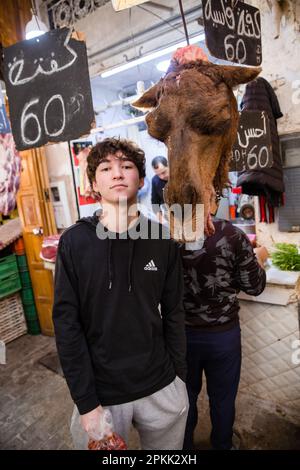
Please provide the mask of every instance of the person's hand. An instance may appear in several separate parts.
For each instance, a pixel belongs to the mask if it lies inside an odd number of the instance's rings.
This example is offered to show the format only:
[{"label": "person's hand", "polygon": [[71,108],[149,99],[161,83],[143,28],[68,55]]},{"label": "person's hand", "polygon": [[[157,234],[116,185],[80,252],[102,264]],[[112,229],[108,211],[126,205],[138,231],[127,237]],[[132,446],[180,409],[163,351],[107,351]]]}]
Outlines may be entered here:
[{"label": "person's hand", "polygon": [[113,431],[113,426],[112,417],[110,411],[106,409],[99,405],[98,407],[91,411],[85,414],[81,415],[81,424],[83,428],[87,433],[90,438],[97,441],[111,435]]},{"label": "person's hand", "polygon": [[269,255],[268,250],[263,246],[260,247],[256,248],[255,247],[254,251],[256,255],[258,263],[263,267],[264,267],[266,261]]},{"label": "person's hand", "polygon": [[161,211],[160,211],[155,214],[159,222],[159,223],[163,224],[164,223],[164,219],[163,215]]}]

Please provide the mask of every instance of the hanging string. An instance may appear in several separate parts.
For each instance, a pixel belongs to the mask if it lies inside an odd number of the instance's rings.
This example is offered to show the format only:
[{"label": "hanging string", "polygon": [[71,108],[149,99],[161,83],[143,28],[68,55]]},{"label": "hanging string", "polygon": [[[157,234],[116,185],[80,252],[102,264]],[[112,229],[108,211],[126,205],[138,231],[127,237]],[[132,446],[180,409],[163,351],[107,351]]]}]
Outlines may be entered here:
[{"label": "hanging string", "polygon": [[185,35],[186,37],[187,45],[191,44],[189,42],[189,38],[186,24],[185,17],[182,5],[182,0],[179,0],[179,3],[180,11],[183,23]]},{"label": "hanging string", "polygon": [[177,31],[181,34],[184,35],[184,34],[181,29],[181,27],[174,26],[171,22],[166,20],[166,19],[150,10],[141,5],[137,5],[137,9],[138,8],[145,11],[150,14],[158,18],[164,22],[166,24],[170,26],[170,28],[171,28]]}]

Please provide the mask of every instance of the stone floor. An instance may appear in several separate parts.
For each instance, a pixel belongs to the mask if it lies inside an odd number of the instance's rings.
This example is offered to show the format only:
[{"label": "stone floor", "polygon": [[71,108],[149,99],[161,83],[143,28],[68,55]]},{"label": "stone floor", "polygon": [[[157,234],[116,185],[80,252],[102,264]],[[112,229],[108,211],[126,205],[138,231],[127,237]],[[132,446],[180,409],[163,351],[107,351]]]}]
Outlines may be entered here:
[{"label": "stone floor", "polygon": [[[69,423],[73,405],[64,379],[58,374],[38,362],[47,354],[55,351],[54,339],[43,336],[30,336],[26,335],[7,345],[7,364],[0,367],[0,449],[72,449],[72,444],[69,433]],[[241,449],[300,449],[300,414],[293,409],[280,407],[273,403],[244,393],[240,393],[237,400],[237,412],[235,426],[235,433]],[[200,418],[194,437],[198,449],[209,449],[210,422],[207,398],[204,390],[201,395],[199,402]],[[128,448],[139,449],[138,435],[133,430]]]}]

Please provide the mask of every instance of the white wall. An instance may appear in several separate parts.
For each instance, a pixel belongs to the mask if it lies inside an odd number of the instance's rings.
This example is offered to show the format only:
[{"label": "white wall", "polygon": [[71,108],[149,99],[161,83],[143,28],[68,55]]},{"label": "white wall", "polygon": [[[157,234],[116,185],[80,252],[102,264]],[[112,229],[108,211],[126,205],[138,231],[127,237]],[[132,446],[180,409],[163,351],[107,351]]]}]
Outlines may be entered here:
[{"label": "white wall", "polygon": [[270,81],[276,92],[284,117],[278,120],[278,126],[279,134],[284,134],[294,132],[300,130],[300,62],[299,58],[300,50],[300,1],[286,1],[288,6],[287,13],[282,18],[279,38],[273,40],[273,24],[270,10],[266,1],[262,2],[257,0],[246,1],[261,9],[262,45],[263,60],[261,76]]},{"label": "white wall", "polygon": [[[247,2],[260,9],[261,13],[262,43],[262,49],[263,59],[261,76],[268,80],[274,88],[279,101],[282,112],[284,114],[283,118],[277,120],[279,135],[296,132],[300,132],[300,17],[300,1],[287,1],[287,11],[281,22],[281,29],[279,38],[273,40],[273,26],[271,12],[266,1],[252,0],[247,0]],[[270,247],[275,242],[300,243],[300,233],[293,233],[279,232],[277,220],[273,224],[260,223],[257,217],[257,238],[259,243]],[[275,217],[278,213],[275,209]],[[255,214],[259,214],[258,209]]]},{"label": "white wall", "polygon": [[63,180],[66,184],[68,202],[72,223],[75,223],[78,218],[78,214],[76,205],[75,192],[73,182],[71,165],[68,146],[67,142],[62,143],[47,145],[45,147],[46,161],[50,183]]}]

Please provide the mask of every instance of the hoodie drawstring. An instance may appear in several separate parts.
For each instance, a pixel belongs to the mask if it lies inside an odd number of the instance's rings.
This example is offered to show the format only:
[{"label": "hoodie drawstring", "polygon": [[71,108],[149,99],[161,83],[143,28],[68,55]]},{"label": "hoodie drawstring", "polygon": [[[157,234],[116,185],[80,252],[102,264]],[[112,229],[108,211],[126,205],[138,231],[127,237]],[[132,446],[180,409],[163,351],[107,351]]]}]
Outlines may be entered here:
[{"label": "hoodie drawstring", "polygon": [[[133,240],[129,238],[129,251],[128,268],[127,272],[128,280],[128,292],[132,292],[132,268],[134,252],[134,240]],[[112,250],[112,243],[111,239],[108,238],[108,270],[109,286],[109,290],[111,290],[113,285],[113,277],[114,273],[113,269]]]},{"label": "hoodie drawstring", "polygon": [[108,265],[109,283],[109,290],[111,290],[113,283],[113,271],[112,252],[112,243],[110,238],[108,238]]},{"label": "hoodie drawstring", "polygon": [[130,239],[129,240],[129,252],[128,271],[128,292],[131,292],[132,290],[132,269],[134,250],[134,240]]}]

